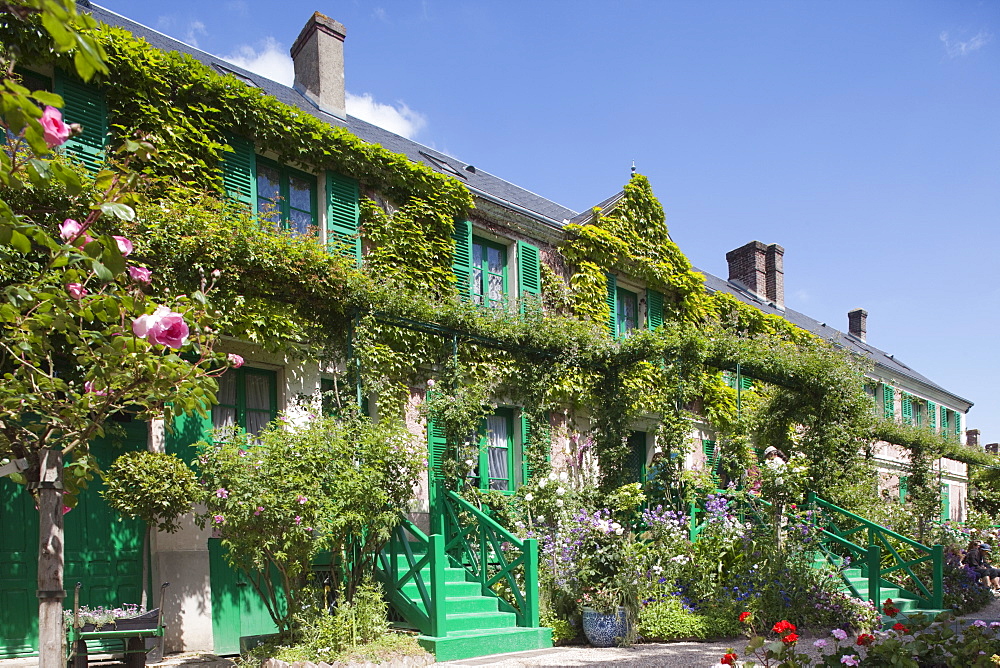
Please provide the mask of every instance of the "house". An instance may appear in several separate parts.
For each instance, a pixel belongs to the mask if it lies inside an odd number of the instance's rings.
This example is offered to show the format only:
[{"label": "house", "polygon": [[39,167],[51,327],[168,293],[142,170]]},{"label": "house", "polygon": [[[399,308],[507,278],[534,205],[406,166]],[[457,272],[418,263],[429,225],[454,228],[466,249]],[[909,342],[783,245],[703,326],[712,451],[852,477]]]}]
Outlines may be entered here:
[{"label": "house", "polygon": [[[596,213],[573,211],[471,165],[346,114],[344,87],[344,26],[318,13],[309,19],[292,48],[296,84],[285,87],[95,5],[83,3],[103,24],[124,30],[158,50],[184,53],[207,68],[205,76],[226,77],[225,86],[257,89],[293,110],[401,157],[458,183],[474,200],[475,208],[456,220],[449,236],[454,259],[450,267],[462,298],[485,307],[528,309],[541,293],[546,280],[569,282],[573,278],[563,251],[568,225],[586,226]],[[337,169],[287,161],[250,132],[211,138],[232,148],[221,166],[226,194],[286,229],[312,235],[362,266],[379,249],[358,230],[364,215],[382,215],[398,206],[389,193]],[[270,631],[270,622],[241,576],[230,569],[212,532],[189,521],[178,534],[156,534],[152,544],[154,581],[171,581],[171,602],[166,611],[166,651],[209,650],[223,655],[238,652],[244,639]],[[874,362],[873,394],[885,415],[959,435],[971,403],[946,391],[883,352],[865,344],[864,312],[855,312],[846,335],[784,306],[782,247],[754,242],[730,253],[730,275],[727,280],[704,274],[708,292],[723,292],[760,311],[774,315]],[[159,423],[123,425],[128,445],[184,453],[212,427],[235,425],[254,433],[302,396],[312,396],[336,386],[331,369],[243,342],[229,341],[226,348],[245,357],[248,364],[221,377],[218,400],[208,419],[186,418],[172,432]],[[113,518],[93,490],[83,499],[67,539],[67,579],[86,578],[84,596],[92,605],[135,599],[140,586],[138,526],[114,523],[113,540],[102,540]],[[31,524],[16,519],[33,515],[23,495],[5,495],[0,520],[0,561],[16,565],[0,575],[0,657],[33,653],[32,618],[35,603]],[[513,493],[531,474],[526,452],[531,425],[524,407],[500,398],[485,422],[468,477],[474,486],[503,493]],[[88,87],[52,67],[40,66],[27,73],[36,87],[52,87],[66,98],[66,118],[86,128],[66,149],[86,164],[98,164],[105,148],[117,80]],[[597,273],[610,336],[625,338],[635,330],[661,327],[665,317],[664,293],[653,279],[616,269]],[[427,484],[417,491],[411,511],[416,522],[428,528],[434,520],[435,482],[446,443],[438,425],[426,424],[418,411],[428,395],[426,383],[409,388],[407,421],[415,434],[427,434],[430,468]],[[575,434],[591,420],[586,411],[567,410],[550,414],[551,456],[557,467],[576,454]],[[639,479],[656,452],[654,414],[631,423],[629,467]],[[949,517],[962,518],[966,474],[961,464],[941,463],[942,484],[948,484]],[[624,191],[596,205],[597,216],[614,216],[628,201]],[[544,634],[526,631],[505,646],[509,649],[544,646]],[[882,458],[886,471],[903,471],[905,458],[886,444]],[[283,129],[256,128],[275,145]],[[712,425],[701,424],[698,436],[707,445],[712,439]],[[112,448],[95,444],[99,458],[110,458]],[[378,412],[378,397],[371,397],[370,412]]]}]

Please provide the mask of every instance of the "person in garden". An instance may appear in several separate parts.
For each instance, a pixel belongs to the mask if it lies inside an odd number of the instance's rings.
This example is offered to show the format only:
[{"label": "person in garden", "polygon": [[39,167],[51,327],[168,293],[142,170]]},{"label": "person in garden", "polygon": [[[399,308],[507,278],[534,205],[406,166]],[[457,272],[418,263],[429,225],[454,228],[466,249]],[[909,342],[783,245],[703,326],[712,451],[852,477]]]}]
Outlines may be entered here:
[{"label": "person in garden", "polygon": [[982,569],[981,574],[987,578],[987,582],[995,591],[1000,589],[1000,569],[994,568],[990,562],[991,545],[985,544],[981,544],[979,548],[980,558]]},{"label": "person in garden", "polygon": [[778,469],[782,467],[786,464],[786,458],[780,450],[774,446],[769,446],[764,450],[765,465],[773,469]]}]

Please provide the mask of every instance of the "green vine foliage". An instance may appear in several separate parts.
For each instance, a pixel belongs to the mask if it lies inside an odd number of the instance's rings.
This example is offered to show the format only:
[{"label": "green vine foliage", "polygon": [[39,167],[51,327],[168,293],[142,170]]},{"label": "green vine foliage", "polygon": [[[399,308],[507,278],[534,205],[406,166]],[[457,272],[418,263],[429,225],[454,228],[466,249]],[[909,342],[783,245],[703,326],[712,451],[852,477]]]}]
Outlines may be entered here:
[{"label": "green vine foliage", "polygon": [[[703,280],[670,237],[663,210],[644,175],[631,177],[612,211],[595,211],[589,224],[566,226],[568,239],[556,251],[573,271],[567,280],[543,263],[541,309],[488,309],[459,301],[452,273],[454,223],[473,207],[472,194],[458,181],[356,137],[177,53],[162,53],[118,28],[100,26],[90,32],[108,55],[109,73],[97,80],[108,101],[116,142],[137,135],[157,147],[159,158],[141,168],[149,203],[138,207],[134,221],[120,221],[115,228],[136,241],[135,257],[155,271],[157,288],[175,295],[194,292],[206,271],[222,270],[212,297],[222,334],[325,362],[341,363],[347,382],[378,398],[380,415],[402,415],[412,388],[431,378],[438,382],[427,412],[443,423],[456,449],[498,401],[522,407],[530,422],[527,453],[532,471],[546,471],[550,411],[585,409],[607,490],[626,482],[627,435],[636,418],[655,415],[662,458],[656,467],[667,487],[677,484],[693,420],[709,421],[717,433],[727,474],[733,481],[754,459],[752,447],[770,444],[805,455],[815,490],[851,507],[835,490],[862,469],[876,439],[900,443],[914,453],[914,470],[943,453],[963,461],[997,461],[911,427],[877,421],[863,389],[867,368],[779,316],[765,314],[725,293],[707,294]],[[313,238],[280,233],[237,206],[221,202],[221,165],[229,135],[252,136],[257,152],[312,171],[329,170],[358,180],[361,186],[361,224],[366,253],[362,268],[331,254]],[[664,294],[664,327],[616,342],[606,337],[608,272],[629,275]],[[53,52],[45,35],[20,21],[0,20],[0,43],[27,63],[67,67],[66,56]],[[14,194],[54,211],[68,198],[54,188]],[[737,366],[755,381],[752,391],[737,392],[723,383],[719,372]],[[929,499],[934,481],[912,475],[910,490],[924,484]]]}]

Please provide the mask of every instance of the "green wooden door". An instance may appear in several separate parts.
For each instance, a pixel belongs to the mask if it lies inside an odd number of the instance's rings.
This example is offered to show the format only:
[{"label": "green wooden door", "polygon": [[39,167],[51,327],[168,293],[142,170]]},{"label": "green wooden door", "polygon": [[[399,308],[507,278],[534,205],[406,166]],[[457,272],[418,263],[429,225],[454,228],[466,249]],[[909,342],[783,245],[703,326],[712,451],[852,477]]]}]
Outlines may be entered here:
[{"label": "green wooden door", "polygon": [[37,651],[37,619],[38,603],[35,593],[37,586],[37,564],[38,518],[32,499],[23,486],[15,484],[5,477],[0,479],[0,659],[34,655]]},{"label": "green wooden door", "polygon": [[[64,586],[67,591],[66,608],[72,607],[72,591],[78,581],[82,584],[80,602],[91,607],[139,603],[141,595],[141,550],[144,525],[138,521],[122,519],[108,507],[100,495],[103,485],[98,476],[80,496],[77,507],[65,515],[65,563]],[[37,654],[37,565],[38,519],[33,500],[23,487],[0,478],[0,658]],[[90,446],[103,470],[122,452],[146,448],[146,423],[125,423],[125,437],[97,439]]]},{"label": "green wooden door", "polygon": [[224,548],[219,539],[209,539],[208,544],[209,549],[214,650],[217,655],[229,655],[241,653],[241,639],[275,633],[277,629],[272,620],[262,599],[242,572],[234,569],[226,562]]},{"label": "green wooden door", "polygon": [[626,462],[627,480],[629,482],[645,483],[647,474],[646,465],[646,442],[647,436],[646,432],[634,431],[630,433],[627,441],[629,450],[628,458]]}]

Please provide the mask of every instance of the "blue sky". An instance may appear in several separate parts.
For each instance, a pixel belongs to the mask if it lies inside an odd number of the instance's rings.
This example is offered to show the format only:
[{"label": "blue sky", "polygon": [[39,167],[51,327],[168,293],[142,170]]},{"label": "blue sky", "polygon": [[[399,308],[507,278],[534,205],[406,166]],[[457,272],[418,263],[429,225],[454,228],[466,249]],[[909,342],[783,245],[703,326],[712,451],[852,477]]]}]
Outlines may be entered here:
[{"label": "blue sky", "polygon": [[97,3],[217,55],[238,57],[246,66],[278,79],[289,75],[288,48],[311,13],[318,9],[347,26],[345,51],[349,112],[435,147],[579,212],[617,191],[627,179],[632,162],[649,178],[667,213],[671,234],[697,267],[726,278],[725,252],[754,240],[784,245],[786,304],[844,331],[849,309],[868,310],[868,340],[939,384],[975,403],[967,425],[982,430],[983,443],[1000,439],[1000,1],[984,1],[602,2],[437,0],[313,2],[103,0]]}]

